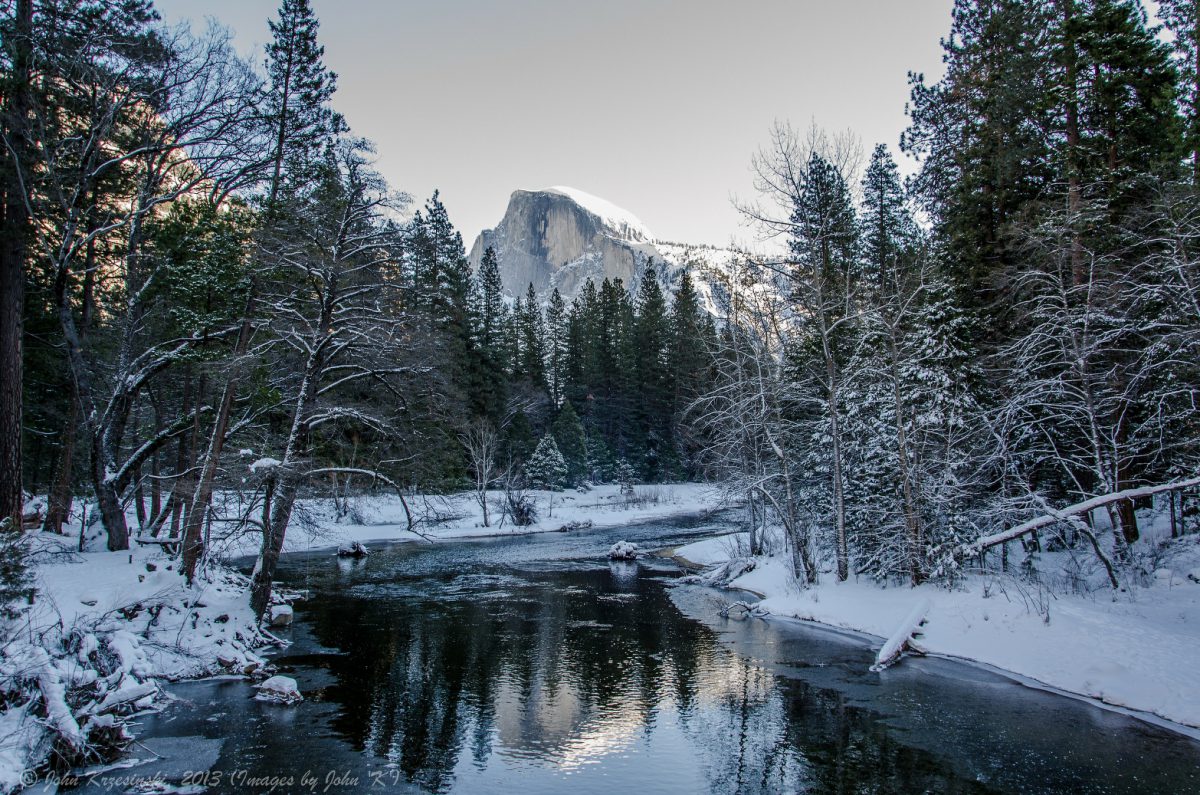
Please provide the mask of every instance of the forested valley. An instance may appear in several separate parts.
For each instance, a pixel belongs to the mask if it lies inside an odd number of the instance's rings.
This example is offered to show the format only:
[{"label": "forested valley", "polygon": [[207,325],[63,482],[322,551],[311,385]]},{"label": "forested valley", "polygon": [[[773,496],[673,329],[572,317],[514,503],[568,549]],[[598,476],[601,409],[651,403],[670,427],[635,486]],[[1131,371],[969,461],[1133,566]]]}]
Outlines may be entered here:
[{"label": "forested valley", "polygon": [[[414,198],[378,173],[375,148],[338,109],[338,76],[328,67],[310,0],[281,0],[260,53],[239,56],[225,28],[165,25],[149,0],[8,0],[2,3],[0,310],[0,580],[8,637],[31,641],[4,663],[6,704],[28,711],[53,730],[59,764],[79,764],[112,739],[94,713],[118,692],[63,675],[55,659],[86,659],[100,629],[74,629],[60,615],[51,640],[31,642],[49,536],[62,554],[112,552],[103,565],[154,552],[137,576],[182,589],[174,610],[185,625],[202,593],[224,593],[192,622],[228,621],[232,604],[250,612],[224,658],[207,646],[177,652],[219,660],[186,673],[265,670],[255,653],[296,595],[276,588],[277,568],[299,527],[311,549],[321,522],[368,526],[360,500],[385,502],[407,534],[430,539],[446,521],[483,529],[583,529],[592,519],[561,502],[607,487],[631,511],[667,499],[658,487],[706,483],[714,496],[675,513],[719,507],[745,541],[709,584],[784,560],[796,593],[838,582],[959,589],[970,576],[1010,576],[1034,592],[1118,593],[1152,584],[1200,523],[1200,24],[1196,2],[1161,0],[1153,17],[1137,0],[957,0],[943,45],[945,76],[909,75],[908,126],[900,141],[863,145],[855,133],[777,122],[750,158],[757,194],[737,201],[754,239],[720,263],[639,261],[636,280],[589,279],[575,296],[505,291],[500,254],[490,247],[474,268],[440,193]],[[238,555],[256,560],[246,578],[225,566]],[[133,611],[149,640],[161,616]],[[95,663],[101,677],[121,674],[111,655]],[[140,675],[119,704],[144,700]]]}]

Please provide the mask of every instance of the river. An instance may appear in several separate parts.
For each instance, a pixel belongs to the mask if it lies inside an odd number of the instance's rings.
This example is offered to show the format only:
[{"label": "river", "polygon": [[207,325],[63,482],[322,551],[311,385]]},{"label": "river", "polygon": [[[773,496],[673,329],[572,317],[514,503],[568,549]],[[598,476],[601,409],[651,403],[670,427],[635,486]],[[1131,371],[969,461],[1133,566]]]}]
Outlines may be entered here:
[{"label": "river", "polygon": [[293,707],[256,702],[248,682],[215,679],[170,686],[176,700],[159,714],[140,717],[131,756],[143,763],[96,778],[83,791],[121,791],[129,785],[215,792],[423,792],[504,793],[809,792],[1096,792],[1200,792],[1200,742],[1146,722],[1019,684],[988,671],[940,659],[908,659],[881,674],[868,673],[872,648],[862,639],[791,621],[721,618],[719,608],[732,595],[690,585],[671,585],[681,572],[672,562],[655,558],[620,564],[605,560],[608,545],[622,538],[652,548],[674,546],[715,532],[713,521],[681,520],[607,530],[431,544],[394,544],[356,563],[322,553],[286,555],[279,574],[286,585],[310,590],[313,598],[298,604],[288,649],[273,661],[297,681],[307,700]]}]

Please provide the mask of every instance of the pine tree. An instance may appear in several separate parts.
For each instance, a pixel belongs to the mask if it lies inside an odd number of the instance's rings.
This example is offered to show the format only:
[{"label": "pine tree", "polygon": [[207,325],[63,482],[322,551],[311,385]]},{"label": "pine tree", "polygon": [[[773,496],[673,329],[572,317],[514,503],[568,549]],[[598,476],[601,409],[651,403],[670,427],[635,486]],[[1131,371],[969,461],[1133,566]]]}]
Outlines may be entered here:
[{"label": "pine tree", "polygon": [[1020,260],[1010,241],[1010,226],[1028,203],[1042,196],[1055,179],[1047,131],[1056,126],[1046,100],[1052,93],[1052,58],[1044,31],[1053,26],[1052,3],[1030,3],[1023,0],[955,0],[951,33],[943,42],[946,75],[937,84],[927,85],[922,75],[911,75],[910,126],[902,138],[902,149],[922,159],[922,169],[913,181],[917,196],[934,221],[937,235],[952,277],[971,308],[991,307],[993,320],[988,333],[1000,334],[1008,322],[1005,304],[993,305],[1003,297],[1002,274]]},{"label": "pine tree", "polygon": [[682,409],[702,391],[705,385],[709,353],[706,343],[710,341],[705,318],[711,319],[702,307],[689,272],[685,271],[681,276],[671,310],[669,322],[668,365],[669,377],[673,387],[673,395],[676,411]]},{"label": "pine tree", "polygon": [[967,483],[971,475],[963,470],[967,427],[978,412],[971,399],[971,373],[963,368],[962,320],[932,266],[910,213],[895,164],[885,146],[875,148],[863,182],[861,223],[863,238],[858,358],[843,395],[847,442],[846,457],[854,473],[854,487],[847,497],[847,532],[853,544],[857,570],[884,576],[907,575],[914,584],[927,576],[933,564],[926,550],[960,542],[962,492],[950,485]]},{"label": "pine tree", "polygon": [[642,474],[645,480],[657,481],[675,461],[670,431],[672,406],[667,356],[670,333],[667,305],[651,260],[643,273],[636,302],[632,350],[635,370],[635,389],[639,399],[636,404],[637,414],[634,434],[642,450]]},{"label": "pine tree", "polygon": [[681,429],[689,406],[710,388],[711,382],[711,356],[716,347],[716,335],[712,317],[702,308],[689,273],[685,271],[681,276],[669,319],[669,338],[667,356],[668,383],[671,389],[673,444],[685,458],[682,463],[688,476],[697,476],[695,465],[705,440],[697,437],[686,438]]},{"label": "pine tree", "polygon": [[[845,179],[834,165],[814,151],[806,166],[803,185],[792,212],[789,248],[791,263],[791,300],[795,307],[799,328],[790,345],[791,372],[798,383],[798,400],[809,406],[812,443],[805,448],[803,456],[811,470],[822,474],[814,491],[814,510],[833,518],[838,578],[847,579],[849,560],[846,520],[846,494],[848,477],[843,420],[843,387],[849,379],[853,342],[851,320],[854,309],[853,295],[858,274],[858,232],[854,209]],[[801,537],[792,539],[794,553],[803,547]],[[797,575],[801,575],[800,556],[796,556]]]},{"label": "pine tree", "polygon": [[636,393],[636,365],[635,316],[632,303],[622,281],[605,279],[599,290],[595,334],[595,354],[592,364],[592,393],[595,399],[594,422],[614,455],[640,458],[644,448],[644,438],[636,430],[636,405],[640,398]]},{"label": "pine tree", "polygon": [[508,354],[505,336],[509,312],[504,302],[497,259],[493,249],[488,247],[481,261],[479,271],[473,283],[472,299],[472,367],[474,372],[471,387],[474,413],[489,417],[495,425],[500,423],[507,402]]},{"label": "pine tree", "polygon": [[545,338],[546,356],[546,382],[552,405],[557,406],[561,405],[566,395],[568,380],[568,365],[570,341],[567,307],[556,287],[552,292],[546,310]]},{"label": "pine tree", "polygon": [[478,346],[483,350],[491,352],[498,361],[504,362],[502,341],[508,313],[503,297],[503,290],[497,257],[494,248],[489,246],[482,257],[476,281],[477,285],[476,336]]},{"label": "pine tree", "polygon": [[517,363],[515,377],[525,380],[541,390],[546,390],[546,339],[544,318],[532,284],[530,282],[525,298],[519,299],[514,313],[517,337]]},{"label": "pine tree", "polygon": [[1180,79],[1180,106],[1186,125],[1185,144],[1192,157],[1193,183],[1200,184],[1200,13],[1194,0],[1160,0],[1158,15],[1172,35]]},{"label": "pine tree", "polygon": [[568,467],[555,441],[554,436],[548,433],[541,440],[525,465],[524,470],[529,483],[533,488],[550,489],[562,489],[568,474]]},{"label": "pine tree", "polygon": [[588,479],[594,482],[601,483],[611,481],[615,470],[615,459],[611,449],[599,431],[588,432],[586,437],[587,453]]},{"label": "pine tree", "polygon": [[[294,212],[309,186],[319,177],[336,137],[347,129],[339,116],[328,106],[336,87],[336,74],[326,69],[322,61],[323,47],[317,43],[318,23],[307,0],[282,0],[277,21],[268,22],[273,39],[267,48],[267,69],[270,87],[259,103],[263,111],[263,123],[272,140],[270,158],[271,174],[267,196],[270,225],[261,232],[264,238],[275,235],[289,212]],[[207,449],[198,467],[183,533],[183,574],[191,582],[203,551],[202,524],[211,506],[213,490],[239,384],[235,376],[227,380],[219,402]],[[249,348],[252,328],[251,314],[255,308],[257,277],[251,277],[240,329],[233,351],[235,357],[244,356]],[[285,195],[292,206],[285,209],[277,203]]]},{"label": "pine tree", "polygon": [[862,185],[863,207],[860,222],[862,233],[864,278],[871,291],[896,294],[901,288],[904,261],[911,253],[916,241],[917,228],[907,208],[907,198],[901,186],[898,170],[886,146],[880,143],[874,150]]},{"label": "pine tree", "polygon": [[470,270],[460,233],[453,227],[437,190],[426,203],[423,214],[417,212],[411,225],[409,238],[412,277],[419,293],[417,299],[426,309],[437,328],[449,332],[460,340],[467,338],[467,323],[469,311]]},{"label": "pine tree", "polygon": [[565,401],[553,424],[552,431],[554,438],[567,466],[568,477],[571,484],[576,484],[586,479],[588,469],[587,440],[583,426],[570,401]]},{"label": "pine tree", "polygon": [[267,47],[267,72],[271,87],[263,99],[264,118],[271,130],[273,141],[270,195],[273,200],[282,188],[281,180],[286,176],[297,185],[303,185],[312,174],[310,165],[315,162],[333,135],[344,130],[343,122],[328,106],[336,87],[336,74],[326,69],[322,61],[324,49],[317,41],[318,22],[307,0],[283,0],[276,20],[268,21],[273,40]]},{"label": "pine tree", "polygon": [[571,304],[568,319],[568,332],[566,378],[567,383],[566,396],[578,406],[583,407],[582,413],[586,418],[589,413],[588,407],[593,400],[592,391],[595,387],[597,348],[597,334],[599,318],[599,296],[594,282],[589,278]]},{"label": "pine tree", "polygon": [[622,494],[628,496],[634,495],[634,486],[638,481],[637,469],[625,458],[619,458],[614,467],[613,476],[614,481],[620,485]]},{"label": "pine tree", "polygon": [[[475,415],[489,414],[487,399],[480,377],[482,368],[472,338],[471,307],[471,276],[460,233],[453,226],[436,190],[422,211],[415,214],[405,233],[408,276],[411,281],[409,299],[414,310],[425,317],[429,331],[444,349],[444,364],[449,377],[447,385],[455,397],[454,407],[463,407]],[[447,428],[443,430],[453,438],[457,435]]]}]

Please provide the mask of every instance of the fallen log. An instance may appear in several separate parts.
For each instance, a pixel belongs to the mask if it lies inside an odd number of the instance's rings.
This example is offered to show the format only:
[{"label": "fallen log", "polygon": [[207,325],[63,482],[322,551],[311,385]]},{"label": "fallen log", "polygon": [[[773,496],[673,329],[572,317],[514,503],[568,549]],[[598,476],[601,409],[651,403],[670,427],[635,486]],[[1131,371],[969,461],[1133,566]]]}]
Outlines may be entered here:
[{"label": "fallen log", "polygon": [[720,613],[723,617],[733,617],[733,612],[738,610],[742,611],[740,615],[744,618],[753,616],[761,618],[770,615],[769,611],[757,603],[751,603],[744,601],[736,601],[725,605],[721,608]]},{"label": "fallen log", "polygon": [[919,654],[924,654],[924,650],[916,643],[915,638],[920,635],[920,627],[925,624],[926,618],[931,608],[931,604],[928,599],[921,599],[912,609],[905,619],[879,650],[875,662],[869,669],[873,672],[879,672],[898,661],[906,650]]},{"label": "fallen log", "polygon": [[1096,497],[1059,509],[1053,509],[1042,515],[1007,530],[978,539],[965,545],[961,549],[964,555],[973,556],[988,548],[1017,538],[1042,528],[1091,511],[1115,502],[1150,496],[1161,493],[1189,488],[1200,485],[1200,477],[1197,477],[1166,484],[1128,489]]}]

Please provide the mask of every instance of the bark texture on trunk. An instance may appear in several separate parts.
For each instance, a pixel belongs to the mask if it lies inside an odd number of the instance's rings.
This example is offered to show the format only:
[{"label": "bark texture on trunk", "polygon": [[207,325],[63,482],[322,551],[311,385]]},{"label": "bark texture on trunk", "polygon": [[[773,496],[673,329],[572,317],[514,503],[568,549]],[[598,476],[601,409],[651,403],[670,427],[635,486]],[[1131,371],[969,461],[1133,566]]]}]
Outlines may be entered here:
[{"label": "bark texture on trunk", "polygon": [[0,521],[11,517],[13,528],[21,529],[23,509],[22,429],[24,275],[29,217],[22,180],[22,170],[28,170],[27,151],[28,118],[31,107],[30,83],[32,60],[33,0],[17,0],[12,44],[13,56],[12,80],[3,121],[11,146],[3,147],[4,182],[0,248]]}]

